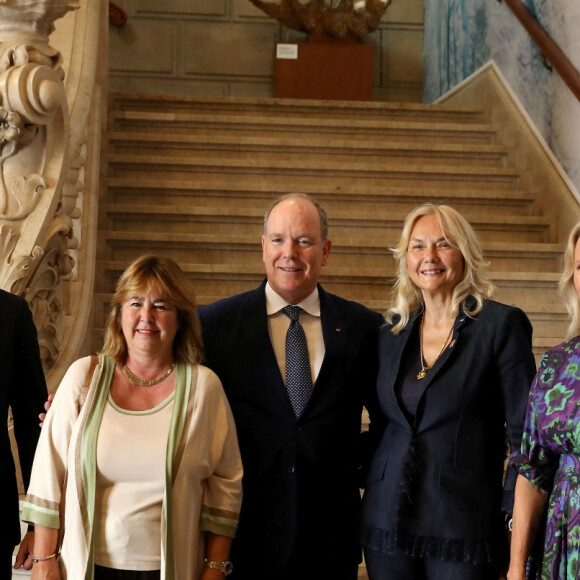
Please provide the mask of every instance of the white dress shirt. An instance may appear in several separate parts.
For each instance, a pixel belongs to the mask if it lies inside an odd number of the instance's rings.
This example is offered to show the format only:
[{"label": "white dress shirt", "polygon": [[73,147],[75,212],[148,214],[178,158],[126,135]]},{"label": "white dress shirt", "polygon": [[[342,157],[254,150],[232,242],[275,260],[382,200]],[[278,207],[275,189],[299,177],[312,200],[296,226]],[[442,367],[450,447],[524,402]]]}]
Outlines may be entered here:
[{"label": "white dress shirt", "polygon": [[[323,338],[320,311],[320,303],[318,289],[316,288],[311,294],[296,306],[300,306],[304,310],[300,314],[300,323],[304,329],[307,341],[313,384],[315,383],[321,368],[325,353],[325,347]],[[266,303],[268,319],[268,331],[277,361],[284,383],[286,382],[285,369],[285,352],[286,336],[290,323],[290,318],[281,309],[290,304],[276,293],[268,282],[265,287]]]}]

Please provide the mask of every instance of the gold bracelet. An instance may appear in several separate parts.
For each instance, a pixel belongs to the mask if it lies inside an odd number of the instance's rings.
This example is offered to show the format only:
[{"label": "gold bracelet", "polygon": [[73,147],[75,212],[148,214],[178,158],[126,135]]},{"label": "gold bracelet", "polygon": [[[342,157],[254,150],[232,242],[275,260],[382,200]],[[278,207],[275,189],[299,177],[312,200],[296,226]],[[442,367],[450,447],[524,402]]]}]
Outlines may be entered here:
[{"label": "gold bracelet", "polygon": [[55,552],[54,554],[44,557],[32,557],[31,559],[33,564],[36,563],[54,558],[56,558],[58,554],[58,552]]}]

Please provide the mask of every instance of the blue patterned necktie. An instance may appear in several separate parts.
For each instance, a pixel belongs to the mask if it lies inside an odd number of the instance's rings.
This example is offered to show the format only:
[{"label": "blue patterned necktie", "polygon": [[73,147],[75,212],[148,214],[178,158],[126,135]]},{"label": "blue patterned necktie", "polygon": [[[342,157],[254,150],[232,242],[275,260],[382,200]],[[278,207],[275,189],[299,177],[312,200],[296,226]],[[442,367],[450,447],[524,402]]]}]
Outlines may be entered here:
[{"label": "blue patterned necktie", "polygon": [[313,386],[306,336],[304,330],[299,321],[299,315],[303,308],[288,305],[282,310],[291,320],[286,337],[286,383],[289,398],[297,419],[301,416],[309,400]]}]

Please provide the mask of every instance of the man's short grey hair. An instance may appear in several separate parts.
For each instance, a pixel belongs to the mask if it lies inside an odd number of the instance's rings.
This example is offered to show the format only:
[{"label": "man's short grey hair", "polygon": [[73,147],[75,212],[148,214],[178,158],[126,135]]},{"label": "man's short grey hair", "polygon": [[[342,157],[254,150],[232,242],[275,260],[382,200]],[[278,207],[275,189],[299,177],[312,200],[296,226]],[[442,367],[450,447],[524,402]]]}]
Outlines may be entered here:
[{"label": "man's short grey hair", "polygon": [[269,217],[272,211],[277,205],[286,200],[296,198],[306,200],[315,206],[318,211],[320,218],[320,228],[322,240],[323,241],[327,240],[329,228],[328,220],[328,216],[324,208],[320,204],[320,203],[310,196],[302,193],[288,193],[277,198],[270,206],[265,213],[264,218],[264,235],[267,236],[267,226]]}]

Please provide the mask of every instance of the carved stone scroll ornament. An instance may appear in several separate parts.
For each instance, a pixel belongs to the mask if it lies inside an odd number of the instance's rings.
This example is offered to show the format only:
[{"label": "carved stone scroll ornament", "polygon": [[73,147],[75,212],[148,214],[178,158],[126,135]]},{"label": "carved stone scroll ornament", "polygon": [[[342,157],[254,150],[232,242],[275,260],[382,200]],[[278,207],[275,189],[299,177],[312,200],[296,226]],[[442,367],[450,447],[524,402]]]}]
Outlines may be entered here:
[{"label": "carved stone scroll ornament", "polygon": [[60,282],[70,276],[74,267],[74,261],[70,254],[68,244],[72,230],[72,224],[68,218],[63,216],[55,219],[50,229],[52,234],[44,249],[44,254],[38,261],[34,274],[27,287],[24,295],[29,302],[35,323],[38,329],[38,338],[42,360],[45,370],[51,369],[57,362],[61,349],[61,339],[63,335],[65,323],[65,316],[64,305],[67,301],[62,295],[64,288]]},{"label": "carved stone scroll ornament", "polygon": [[18,295],[23,295],[25,292],[26,285],[43,253],[43,249],[37,246],[32,251],[29,256],[21,256],[17,258],[12,258],[15,247],[20,235],[12,228],[3,224],[0,228],[0,255],[7,257],[0,271],[0,287]]},{"label": "carved stone scroll ornament", "polygon": [[69,117],[61,54],[49,45],[48,38],[54,27],[54,21],[79,5],[78,0],[0,0],[0,287],[26,297],[30,304],[38,331],[45,370],[57,359],[59,340],[65,318],[59,293],[63,291],[59,284],[71,273],[74,263],[69,251],[73,234],[72,220],[62,210],[62,184],[68,173]]},{"label": "carved stone scroll ornament", "polygon": [[[17,173],[28,169],[41,169],[43,164],[43,155],[38,155],[38,148],[42,146],[46,140],[46,128],[66,101],[62,80],[64,75],[60,65],[60,55],[48,46],[42,51],[33,46],[20,44],[1,48],[0,59],[0,218],[6,220],[24,220],[33,210],[38,200],[39,186],[45,186],[43,177],[33,172],[28,176]],[[9,160],[25,150],[30,145],[30,151],[14,161],[10,168]],[[36,148],[32,146],[35,141],[40,141]]]},{"label": "carved stone scroll ornament", "polygon": [[349,35],[361,38],[376,30],[391,0],[277,0],[273,1],[259,0],[250,0],[253,4],[278,21],[289,28],[312,34],[326,34],[336,38],[343,38]]}]

